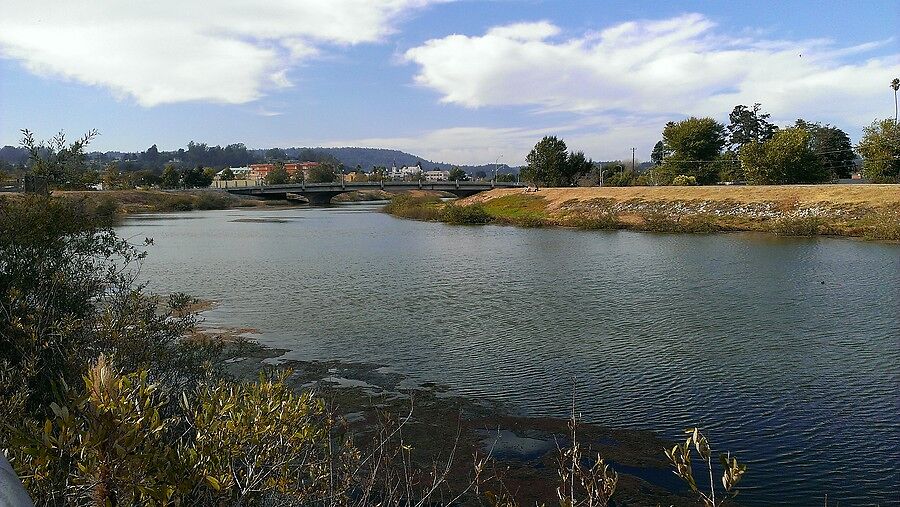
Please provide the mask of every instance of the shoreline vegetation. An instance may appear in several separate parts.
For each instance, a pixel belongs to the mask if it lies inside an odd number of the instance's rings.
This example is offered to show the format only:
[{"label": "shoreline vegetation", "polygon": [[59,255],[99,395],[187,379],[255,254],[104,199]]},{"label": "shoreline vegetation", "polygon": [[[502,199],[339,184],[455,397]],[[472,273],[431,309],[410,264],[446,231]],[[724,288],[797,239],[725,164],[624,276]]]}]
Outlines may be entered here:
[{"label": "shoreline vegetation", "polygon": [[857,184],[851,185],[721,186],[609,187],[544,188],[527,193],[522,189],[498,189],[448,203],[429,196],[396,196],[383,210],[398,217],[456,224],[495,224],[525,227],[571,227],[589,230],[630,230],[673,233],[701,233],[746,231],[767,232],[783,236],[804,236],[827,235],[891,241],[900,241],[900,190],[896,185]]},{"label": "shoreline vegetation", "polygon": [[[206,189],[176,190],[144,189],[131,189],[129,190],[115,190],[53,191],[53,196],[74,202],[81,201],[89,208],[96,211],[98,215],[108,217],[111,221],[117,217],[148,213],[159,213],[246,208],[266,208],[295,206],[299,202],[290,200],[264,200],[233,195],[220,190]],[[394,194],[379,190],[348,192],[334,198],[334,203],[353,202],[384,201],[390,200]],[[22,198],[23,193],[0,194],[0,200]]]},{"label": "shoreline vegetation", "polygon": [[[451,393],[448,387],[430,382],[413,384],[404,375],[386,370],[383,365],[335,360],[279,360],[288,350],[267,347],[256,340],[259,330],[219,326],[201,327],[191,339],[223,343],[221,361],[228,375],[250,382],[272,368],[271,363],[277,362],[277,369],[292,371],[288,384],[297,391],[312,390],[332,409],[340,424],[361,440],[374,439],[383,428],[385,416],[411,413],[415,423],[404,429],[403,440],[410,447],[412,461],[421,465],[440,463],[452,449],[460,458],[450,466],[446,479],[450,489],[463,490],[471,478],[471,461],[465,457],[490,455],[492,471],[518,505],[540,505],[554,499],[547,496],[558,484],[558,446],[565,446],[569,420],[563,418],[518,416],[502,405]],[[614,496],[621,504],[687,506],[696,504],[687,487],[672,474],[670,462],[661,451],[675,445],[646,430],[619,429],[578,422],[578,442],[620,468]]]}]

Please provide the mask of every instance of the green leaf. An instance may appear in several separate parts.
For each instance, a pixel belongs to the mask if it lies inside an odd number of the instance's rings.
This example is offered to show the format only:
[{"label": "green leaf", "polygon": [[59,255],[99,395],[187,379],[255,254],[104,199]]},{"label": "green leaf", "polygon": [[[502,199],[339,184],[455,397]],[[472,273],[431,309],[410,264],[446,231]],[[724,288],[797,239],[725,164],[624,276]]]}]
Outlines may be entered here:
[{"label": "green leaf", "polygon": [[205,477],[206,482],[214,489],[218,492],[221,488],[221,485],[219,481],[214,477],[207,475]]}]

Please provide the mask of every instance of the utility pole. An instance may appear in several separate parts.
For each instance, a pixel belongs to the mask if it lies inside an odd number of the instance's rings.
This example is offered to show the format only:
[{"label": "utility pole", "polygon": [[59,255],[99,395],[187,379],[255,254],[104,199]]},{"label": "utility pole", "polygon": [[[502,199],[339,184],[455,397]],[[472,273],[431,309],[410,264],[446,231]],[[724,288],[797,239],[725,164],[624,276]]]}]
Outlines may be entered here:
[{"label": "utility pole", "polygon": [[632,150],[632,172],[636,171],[635,170],[635,151],[636,149],[634,147],[630,150]]}]

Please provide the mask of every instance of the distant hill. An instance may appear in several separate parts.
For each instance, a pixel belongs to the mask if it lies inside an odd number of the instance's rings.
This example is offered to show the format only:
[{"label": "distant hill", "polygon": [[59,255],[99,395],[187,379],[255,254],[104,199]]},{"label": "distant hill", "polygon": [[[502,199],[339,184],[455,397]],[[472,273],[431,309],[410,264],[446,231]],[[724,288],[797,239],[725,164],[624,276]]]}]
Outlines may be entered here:
[{"label": "distant hill", "polygon": [[[230,145],[225,148],[203,144],[190,143],[187,150],[167,151],[158,151],[155,146],[142,152],[127,152],[113,151],[88,153],[88,161],[100,165],[116,161],[122,162],[122,170],[149,169],[158,172],[167,163],[189,166],[203,165],[218,168],[230,165],[241,165],[276,158],[297,159],[307,161],[327,161],[341,163],[349,170],[359,166],[370,172],[373,166],[410,166],[420,163],[425,170],[448,170],[457,166],[473,175],[480,171],[491,175],[495,168],[494,164],[474,165],[461,165],[443,162],[434,162],[415,155],[397,150],[374,148],[348,147],[296,147],[281,149],[248,149],[241,144]],[[0,162],[13,165],[24,163],[28,157],[27,150],[20,147],[6,146],[0,149]],[[510,173],[515,175],[520,170],[502,163],[497,166],[498,174]]]},{"label": "distant hill", "polygon": [[[313,151],[327,153],[342,163],[348,168],[354,168],[358,165],[368,172],[375,166],[390,167],[394,165],[399,166],[412,166],[420,162],[424,170],[448,170],[454,167],[459,167],[473,174],[478,171],[493,172],[494,164],[473,165],[455,164],[443,162],[434,162],[412,154],[397,150],[376,148],[348,147],[325,148],[324,147],[311,148]],[[512,168],[505,164],[498,164],[498,173],[517,173],[519,168]],[[285,151],[290,155],[290,150]]]}]

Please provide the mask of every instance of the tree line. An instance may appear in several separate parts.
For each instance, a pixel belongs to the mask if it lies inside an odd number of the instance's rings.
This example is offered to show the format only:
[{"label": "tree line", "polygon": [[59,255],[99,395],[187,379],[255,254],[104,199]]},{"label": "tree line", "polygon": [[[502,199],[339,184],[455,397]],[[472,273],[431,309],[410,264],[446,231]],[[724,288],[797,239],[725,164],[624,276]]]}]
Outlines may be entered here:
[{"label": "tree line", "polygon": [[769,121],[770,115],[762,111],[760,103],[750,106],[738,105],[730,112],[728,125],[708,117],[694,117],[667,123],[650,156],[651,163],[638,165],[627,161],[602,163],[585,160],[582,152],[569,152],[564,141],[554,136],[547,136],[537,143],[526,158],[527,166],[522,172],[525,181],[544,186],[596,185],[601,183],[608,186],[694,184],[705,185],[723,182],[744,182],[750,184],[806,184],[823,183],[842,178],[850,178],[861,158],[863,176],[875,183],[900,183],[900,126],[895,119],[877,120],[864,129],[861,141],[855,148],[844,131],[832,125],[799,119],[792,125],[780,127]]},{"label": "tree line", "polygon": [[[309,148],[250,150],[242,142],[224,146],[210,146],[205,143],[189,142],[186,149],[160,151],[155,144],[143,151],[135,153],[99,152],[85,153],[84,148],[100,134],[94,129],[73,142],[68,142],[62,131],[49,140],[39,141],[30,130],[22,130],[23,137],[19,147],[6,146],[0,149],[0,180],[30,174],[44,177],[54,188],[83,189],[102,183],[105,188],[128,188],[158,186],[164,188],[193,188],[209,186],[218,170],[231,167],[240,167],[255,163],[281,163],[290,159],[320,162],[335,171],[341,168],[339,160],[327,153]],[[39,161],[49,159],[59,159],[52,172],[48,172]]]}]

